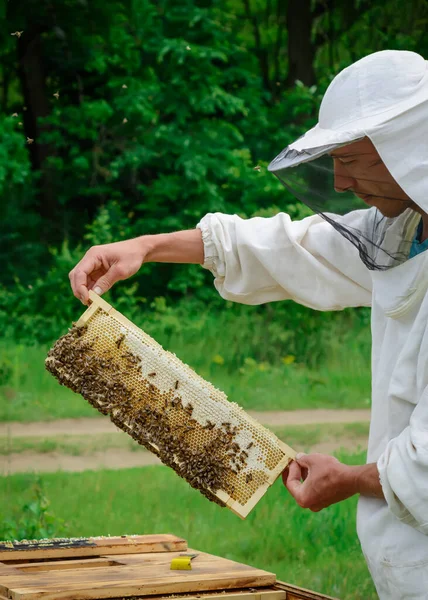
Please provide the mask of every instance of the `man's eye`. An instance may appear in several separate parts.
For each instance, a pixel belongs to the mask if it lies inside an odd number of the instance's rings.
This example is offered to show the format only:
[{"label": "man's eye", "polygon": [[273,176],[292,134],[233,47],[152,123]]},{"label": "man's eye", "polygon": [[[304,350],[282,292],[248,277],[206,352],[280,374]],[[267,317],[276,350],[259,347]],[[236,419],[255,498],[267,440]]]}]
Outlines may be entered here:
[{"label": "man's eye", "polygon": [[339,159],[341,163],[341,164],[346,165],[347,165],[357,162],[354,160],[344,160]]}]

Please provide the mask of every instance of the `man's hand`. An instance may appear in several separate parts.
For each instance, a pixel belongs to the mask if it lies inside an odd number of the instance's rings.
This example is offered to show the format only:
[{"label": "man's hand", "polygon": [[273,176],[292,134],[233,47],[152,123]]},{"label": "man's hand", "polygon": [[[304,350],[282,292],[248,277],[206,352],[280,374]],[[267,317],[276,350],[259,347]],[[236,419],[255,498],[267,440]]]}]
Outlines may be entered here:
[{"label": "man's hand", "polygon": [[300,454],[295,459],[283,473],[283,482],[298,504],[303,508],[308,508],[315,513],[333,504],[346,499],[358,493],[383,499],[383,494],[379,478],[377,467],[375,463],[361,466],[350,466],[342,463],[334,457],[315,453],[310,455]]},{"label": "man's hand", "polygon": [[99,294],[106,293],[118,280],[123,280],[135,274],[140,268],[151,247],[144,243],[144,237],[138,238],[115,243],[92,247],[83,258],[69,274],[70,282],[74,295],[86,305],[89,301],[88,290],[92,289]]},{"label": "man's hand", "polygon": [[109,290],[117,281],[126,279],[136,273],[145,262],[159,262],[191,264],[204,264],[204,248],[201,231],[196,229],[165,234],[148,235],[124,241],[93,247],[87,252],[83,258],[69,274],[70,282],[74,295],[84,303],[88,305],[89,289],[101,295]]}]

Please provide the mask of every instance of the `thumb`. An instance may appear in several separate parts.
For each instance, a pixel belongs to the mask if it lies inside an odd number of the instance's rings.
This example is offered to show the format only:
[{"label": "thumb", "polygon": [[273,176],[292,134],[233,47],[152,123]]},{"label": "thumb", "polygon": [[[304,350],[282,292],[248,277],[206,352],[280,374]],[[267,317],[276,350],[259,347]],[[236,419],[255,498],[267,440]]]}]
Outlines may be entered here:
[{"label": "thumb", "polygon": [[296,462],[301,466],[308,467],[311,463],[311,456],[304,453],[298,453],[295,458]]},{"label": "thumb", "polygon": [[109,290],[115,283],[123,278],[123,274],[122,270],[116,262],[110,267],[108,271],[95,282],[92,289],[96,294],[101,295]]},{"label": "thumb", "polygon": [[286,480],[284,483],[286,487],[295,499],[300,493],[300,489],[302,485],[301,480],[302,475],[301,470],[299,464],[294,460],[289,467],[289,472]]}]

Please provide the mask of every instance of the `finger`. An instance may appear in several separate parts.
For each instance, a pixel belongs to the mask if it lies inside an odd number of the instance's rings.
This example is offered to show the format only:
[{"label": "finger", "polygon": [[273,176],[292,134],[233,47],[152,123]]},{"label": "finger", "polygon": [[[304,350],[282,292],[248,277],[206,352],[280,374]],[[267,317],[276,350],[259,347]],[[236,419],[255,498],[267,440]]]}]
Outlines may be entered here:
[{"label": "finger", "polygon": [[88,303],[88,299],[87,298],[84,290],[78,290],[76,286],[76,272],[74,268],[69,274],[69,277],[70,283],[74,296],[79,299],[82,303],[86,305]]},{"label": "finger", "polygon": [[127,276],[123,268],[118,263],[114,263],[107,272],[96,281],[93,287],[93,291],[99,295],[100,295],[106,292],[118,281],[126,278]]},{"label": "finger", "polygon": [[289,472],[286,483],[286,487],[296,500],[300,492],[300,489],[302,485],[301,480],[301,470],[298,464],[294,460],[289,467]]},{"label": "finger", "polygon": [[73,271],[74,271],[72,278],[72,288],[75,296],[79,298],[84,304],[87,304],[89,299],[88,290],[88,277],[95,269],[99,267],[99,260],[94,255],[87,253],[83,259],[78,264]]},{"label": "finger", "polygon": [[311,461],[311,455],[310,455],[303,453],[298,453],[295,458],[299,465],[303,466],[308,467]]},{"label": "finger", "polygon": [[289,467],[287,467],[282,473],[282,480],[284,485],[286,486],[289,473]]},{"label": "finger", "polygon": [[309,472],[308,468],[302,467],[301,466],[302,480],[305,481],[307,479]]},{"label": "finger", "polygon": [[296,461],[299,465],[301,469],[302,476],[302,480],[305,481],[308,476],[309,472],[309,466],[311,463],[311,456],[313,455],[308,455],[304,453],[298,453],[295,458]]}]

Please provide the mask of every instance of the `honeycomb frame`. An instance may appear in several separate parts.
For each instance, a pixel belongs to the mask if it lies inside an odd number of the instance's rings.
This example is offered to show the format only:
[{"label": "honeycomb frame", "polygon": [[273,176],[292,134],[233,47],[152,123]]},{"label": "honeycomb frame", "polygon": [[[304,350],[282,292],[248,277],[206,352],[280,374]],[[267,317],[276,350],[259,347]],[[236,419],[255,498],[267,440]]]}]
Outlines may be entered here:
[{"label": "honeycomb frame", "polygon": [[81,395],[103,414],[108,415],[114,424],[152,452],[210,500],[228,508],[244,520],[296,455],[295,451],[260,424],[235,403],[229,401],[226,395],[200,376],[174,354],[163,349],[161,345],[96,294],[90,290],[90,305],[68,333],[57,341],[45,361],[46,368],[63,384]]}]

